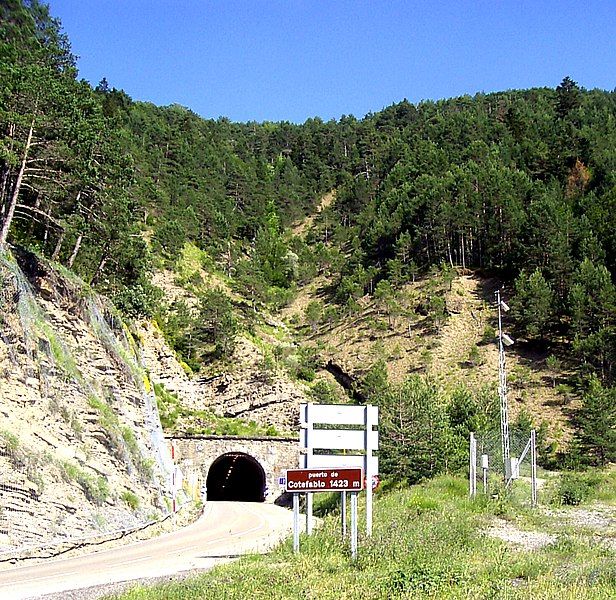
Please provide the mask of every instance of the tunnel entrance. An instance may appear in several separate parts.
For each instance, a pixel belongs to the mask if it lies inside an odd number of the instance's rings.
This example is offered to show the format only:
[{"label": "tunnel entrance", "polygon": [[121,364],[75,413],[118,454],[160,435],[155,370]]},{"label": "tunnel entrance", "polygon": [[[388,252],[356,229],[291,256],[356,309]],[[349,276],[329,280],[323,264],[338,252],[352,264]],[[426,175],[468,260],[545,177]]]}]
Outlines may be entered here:
[{"label": "tunnel entrance", "polygon": [[207,491],[207,500],[218,501],[240,501],[261,502],[265,501],[265,491],[266,483],[265,472],[257,460],[245,453],[235,452],[222,455],[214,461],[209,470],[206,483]]}]

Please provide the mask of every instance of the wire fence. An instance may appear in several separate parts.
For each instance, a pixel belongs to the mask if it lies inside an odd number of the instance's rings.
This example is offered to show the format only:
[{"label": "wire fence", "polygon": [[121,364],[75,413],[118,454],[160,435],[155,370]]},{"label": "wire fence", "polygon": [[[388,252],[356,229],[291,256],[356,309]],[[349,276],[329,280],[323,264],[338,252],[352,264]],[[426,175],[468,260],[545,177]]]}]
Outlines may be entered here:
[{"label": "wire fence", "polygon": [[[103,499],[100,480],[93,479],[85,470],[74,473],[67,473],[66,466],[58,463],[48,455],[31,451],[5,432],[0,433],[0,562],[17,558],[44,554],[53,555],[75,547],[112,540],[165,521],[187,504],[194,504],[193,498],[180,489],[172,501],[156,513],[144,510],[136,506],[130,511],[126,503],[107,497]],[[125,500],[132,501],[128,495]]]},{"label": "wire fence", "polygon": [[30,557],[53,556],[77,547],[92,544],[101,544],[162,523],[190,506],[194,506],[197,499],[192,491],[190,477],[184,479],[177,468],[178,487],[169,503],[155,514],[138,509],[130,511],[120,502],[96,501],[96,481],[87,478],[76,481],[67,481],[66,472],[48,456],[33,453],[19,445],[4,432],[0,432],[0,562]]},{"label": "wire fence", "polygon": [[509,434],[508,455],[504,445],[501,431],[491,431],[476,435],[471,433],[469,460],[469,491],[473,498],[477,493],[490,494],[503,488],[522,487],[529,488],[529,501],[534,507],[537,503],[537,468],[536,437],[535,430],[525,432],[514,432]]}]

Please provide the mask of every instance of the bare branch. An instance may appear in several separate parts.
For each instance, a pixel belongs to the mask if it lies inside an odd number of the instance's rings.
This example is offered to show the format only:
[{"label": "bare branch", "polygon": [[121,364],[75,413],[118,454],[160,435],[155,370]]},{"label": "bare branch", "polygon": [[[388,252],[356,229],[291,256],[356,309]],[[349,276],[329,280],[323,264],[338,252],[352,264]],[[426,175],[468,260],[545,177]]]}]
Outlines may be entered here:
[{"label": "bare branch", "polygon": [[49,221],[61,229],[63,229],[63,225],[62,225],[53,217],[49,214],[37,208],[21,204],[16,204],[16,208],[29,211],[30,213],[34,213],[41,216],[45,217]]}]

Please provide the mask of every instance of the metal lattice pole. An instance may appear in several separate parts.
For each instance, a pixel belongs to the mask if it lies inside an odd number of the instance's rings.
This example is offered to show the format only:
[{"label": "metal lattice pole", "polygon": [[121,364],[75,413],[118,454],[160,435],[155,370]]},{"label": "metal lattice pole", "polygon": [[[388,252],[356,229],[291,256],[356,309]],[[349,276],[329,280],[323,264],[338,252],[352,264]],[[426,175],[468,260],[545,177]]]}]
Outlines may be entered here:
[{"label": "metal lattice pole", "polygon": [[498,314],[498,329],[499,351],[499,390],[501,425],[502,452],[504,471],[504,477],[506,484],[510,477],[510,449],[509,430],[508,413],[507,386],[504,348],[502,326],[502,303],[499,290],[496,294]]}]

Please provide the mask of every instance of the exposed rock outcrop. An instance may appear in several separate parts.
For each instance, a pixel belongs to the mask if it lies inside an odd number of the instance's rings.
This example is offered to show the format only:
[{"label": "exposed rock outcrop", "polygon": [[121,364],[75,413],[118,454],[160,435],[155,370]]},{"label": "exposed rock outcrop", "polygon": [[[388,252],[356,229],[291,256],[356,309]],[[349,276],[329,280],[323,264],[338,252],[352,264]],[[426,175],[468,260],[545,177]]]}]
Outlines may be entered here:
[{"label": "exposed rock outcrop", "polygon": [[261,365],[262,354],[255,344],[245,338],[239,338],[231,362],[233,367],[224,372],[206,376],[188,376],[180,364],[173,351],[166,343],[161,333],[150,323],[143,322],[139,329],[142,347],[142,359],[152,381],[163,384],[167,390],[177,395],[183,405],[196,409],[209,409],[220,416],[237,417],[253,421],[265,427],[272,426],[281,432],[295,431],[297,427],[300,403],[307,401],[303,386],[290,380],[281,372],[266,372]]},{"label": "exposed rock outcrop", "polygon": [[17,262],[9,255],[0,256],[0,409],[2,420],[0,424],[0,553],[28,545],[51,544],[69,537],[88,536],[113,529],[133,527],[168,511],[167,503],[170,465],[162,453],[162,434],[152,395],[148,391],[143,369],[139,363],[130,334],[110,306],[75,278],[60,274],[30,253],[19,252]]}]

